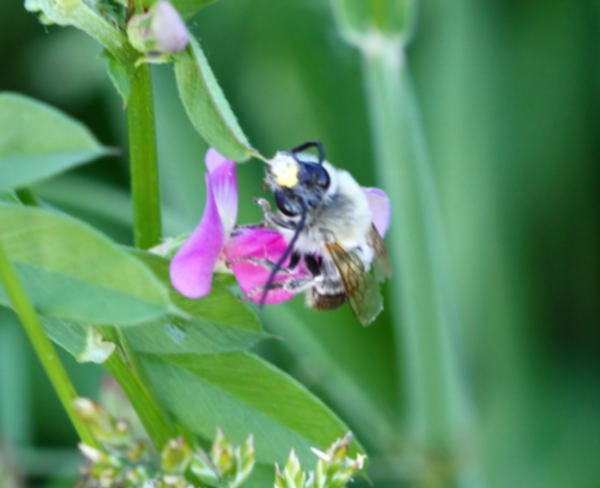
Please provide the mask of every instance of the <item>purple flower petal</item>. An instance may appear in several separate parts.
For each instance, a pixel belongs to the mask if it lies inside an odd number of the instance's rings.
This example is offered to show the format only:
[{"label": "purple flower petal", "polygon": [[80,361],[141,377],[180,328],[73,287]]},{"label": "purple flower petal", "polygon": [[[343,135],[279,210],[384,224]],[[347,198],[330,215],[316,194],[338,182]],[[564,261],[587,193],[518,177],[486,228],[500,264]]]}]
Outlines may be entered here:
[{"label": "purple flower petal", "polygon": [[[224,252],[226,260],[229,264],[243,292],[254,302],[259,302],[262,296],[262,288],[266,283],[270,274],[271,270],[268,266],[255,262],[249,262],[246,258],[252,258],[256,260],[268,260],[274,263],[280,258],[287,246],[287,242],[281,234],[274,230],[254,227],[245,227],[237,230],[235,235],[226,243]],[[270,304],[281,303],[292,298],[294,293],[282,289],[269,291],[265,303]],[[275,278],[275,282],[280,282],[292,278],[299,278],[307,273],[300,265],[293,273],[278,273]]]},{"label": "purple flower petal", "polygon": [[211,174],[206,176],[207,195],[207,203],[201,221],[194,231],[178,251],[170,263],[170,276],[172,285],[182,294],[190,298],[199,298],[208,294],[211,289],[212,277],[215,266],[224,246],[226,235],[219,213],[210,178]]},{"label": "purple flower petal", "polygon": [[363,190],[367,197],[371,211],[373,223],[381,236],[384,236],[389,226],[391,214],[391,207],[388,196],[383,190],[376,188],[362,187]]},{"label": "purple flower petal", "polygon": [[227,159],[219,153],[214,148],[210,148],[207,152],[205,158],[205,163],[209,172],[209,184],[212,190],[224,230],[226,235],[229,235],[233,229],[237,218],[238,200],[237,180],[234,162]]}]

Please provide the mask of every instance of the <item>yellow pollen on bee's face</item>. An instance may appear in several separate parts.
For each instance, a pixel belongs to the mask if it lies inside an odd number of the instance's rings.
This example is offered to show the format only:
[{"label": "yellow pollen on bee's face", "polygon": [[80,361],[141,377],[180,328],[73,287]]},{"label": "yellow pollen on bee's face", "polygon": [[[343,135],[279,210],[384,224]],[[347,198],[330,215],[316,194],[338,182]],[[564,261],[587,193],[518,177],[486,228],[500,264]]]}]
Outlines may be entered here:
[{"label": "yellow pollen on bee's face", "polygon": [[298,182],[299,164],[291,158],[286,157],[284,158],[275,158],[271,163],[271,170],[275,183],[279,186],[287,188],[292,188],[297,185]]}]

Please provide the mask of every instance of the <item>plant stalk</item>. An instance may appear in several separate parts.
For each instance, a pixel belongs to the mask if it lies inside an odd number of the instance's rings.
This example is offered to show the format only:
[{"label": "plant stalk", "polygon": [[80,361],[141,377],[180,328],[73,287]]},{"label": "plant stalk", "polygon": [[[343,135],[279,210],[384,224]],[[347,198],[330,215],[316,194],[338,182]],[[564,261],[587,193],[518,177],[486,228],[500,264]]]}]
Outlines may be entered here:
[{"label": "plant stalk", "polygon": [[[161,242],[161,214],[156,135],[152,86],[150,67],[146,63],[131,69],[130,76],[131,94],[127,109],[131,181],[134,223],[134,240],[136,248],[147,249]],[[156,448],[160,450],[169,440],[178,435],[144,383],[134,352],[128,347],[125,336],[113,328],[104,328],[104,333],[119,346],[116,352],[106,361],[105,365],[110,374],[118,381],[139,417]],[[140,3],[135,1],[135,7],[140,8]]]},{"label": "plant stalk", "polygon": [[143,249],[147,249],[159,243],[161,236],[161,215],[156,136],[152,87],[150,69],[147,64],[143,64],[131,71],[131,95],[127,109],[129,141],[130,165],[134,222],[134,239],[136,247]]},{"label": "plant stalk", "polygon": [[115,351],[107,360],[104,365],[113,378],[118,382],[138,416],[151,440],[158,451],[162,450],[169,440],[177,436],[177,432],[172,427],[164,412],[160,408],[140,377],[138,372],[127,357],[127,353],[123,345],[124,341],[113,327],[103,327],[102,331],[105,338],[119,345]]},{"label": "plant stalk", "polygon": [[389,235],[393,272],[391,283],[391,305],[397,340],[399,377],[405,377],[409,435],[413,442],[426,450],[426,455],[441,454],[444,465],[452,466],[441,486],[479,486],[474,470],[465,468],[463,447],[470,436],[471,414],[460,370],[460,356],[454,336],[458,333],[458,322],[450,290],[441,213],[415,95],[405,59],[402,38],[381,36],[363,47],[364,76],[377,162],[376,168],[379,181],[390,197],[393,211]]},{"label": "plant stalk", "polygon": [[4,287],[14,310],[21,322],[32,345],[56,392],[70,420],[83,443],[99,448],[100,447],[87,425],[79,418],[74,409],[74,402],[78,395],[62,363],[54,346],[47,336],[35,310],[6,254],[3,246],[0,241],[0,281]]}]

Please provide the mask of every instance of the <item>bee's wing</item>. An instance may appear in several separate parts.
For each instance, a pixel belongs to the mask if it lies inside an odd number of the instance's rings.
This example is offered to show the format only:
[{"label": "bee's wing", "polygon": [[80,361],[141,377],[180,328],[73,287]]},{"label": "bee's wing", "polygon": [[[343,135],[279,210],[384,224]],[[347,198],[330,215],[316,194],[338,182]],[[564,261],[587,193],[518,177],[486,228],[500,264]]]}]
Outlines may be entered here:
[{"label": "bee's wing", "polygon": [[383,308],[383,299],[379,289],[378,281],[373,274],[367,272],[360,258],[354,253],[346,250],[337,242],[325,244],[341,276],[350,305],[354,313],[362,325],[368,325],[374,321]]},{"label": "bee's wing", "polygon": [[386,245],[381,236],[374,225],[372,225],[368,238],[368,242],[374,252],[374,259],[372,264],[377,282],[382,282],[391,277],[391,266]]}]

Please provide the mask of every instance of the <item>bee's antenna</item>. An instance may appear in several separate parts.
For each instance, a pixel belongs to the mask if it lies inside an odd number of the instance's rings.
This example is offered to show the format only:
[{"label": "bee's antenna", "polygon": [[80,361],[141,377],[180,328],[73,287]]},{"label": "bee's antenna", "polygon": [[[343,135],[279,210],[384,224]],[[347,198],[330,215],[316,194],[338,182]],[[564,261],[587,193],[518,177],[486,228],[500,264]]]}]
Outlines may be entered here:
[{"label": "bee's antenna", "polygon": [[305,226],[307,214],[307,209],[303,201],[299,201],[302,208],[301,216],[293,236],[288,245],[271,271],[263,290],[259,303],[260,307],[264,306],[267,296],[271,286],[274,282],[277,274],[282,268],[282,266],[293,250],[295,244]]},{"label": "bee's antenna", "polygon": [[318,141],[309,141],[292,149],[290,151],[295,159],[298,161],[296,157],[296,153],[303,151],[308,148],[313,147],[317,148],[319,155],[319,159],[318,164],[322,165],[325,159],[325,152],[324,147],[322,142]]}]

